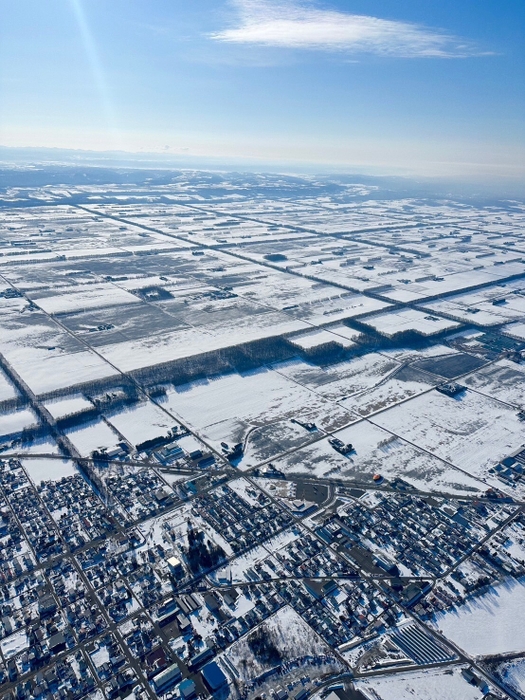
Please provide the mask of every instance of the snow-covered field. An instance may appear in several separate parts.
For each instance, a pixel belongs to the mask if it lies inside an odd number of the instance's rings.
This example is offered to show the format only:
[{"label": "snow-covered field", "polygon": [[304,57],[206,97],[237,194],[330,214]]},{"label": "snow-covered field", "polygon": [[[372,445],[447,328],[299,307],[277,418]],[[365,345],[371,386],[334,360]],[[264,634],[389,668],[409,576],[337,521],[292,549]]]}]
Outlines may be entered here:
[{"label": "snow-covered field", "polygon": [[309,351],[321,348],[330,344],[336,344],[346,348],[352,347],[354,344],[352,340],[335,334],[323,329],[320,329],[309,333],[294,336],[289,340],[294,345],[302,350]]},{"label": "snow-covered field", "polygon": [[55,419],[59,419],[71,415],[93,408],[93,404],[81,394],[77,393],[66,397],[44,402],[43,405]]},{"label": "snow-covered field", "polygon": [[459,351],[448,346],[437,343],[424,348],[412,348],[408,347],[402,348],[397,348],[381,350],[381,354],[387,357],[392,358],[400,362],[412,362],[423,359],[443,357],[451,355],[458,354]]},{"label": "snow-covered field", "polygon": [[41,394],[106,378],[117,374],[116,370],[91,351],[85,351],[71,354],[52,357],[47,358],[37,365],[27,364],[21,371],[22,376],[36,394]]},{"label": "snow-covered field", "polygon": [[0,350],[10,364],[35,394],[39,395],[115,375],[117,371],[93,352],[84,348],[78,341],[62,331],[52,326],[50,320],[44,323],[29,325],[25,327],[13,329],[3,329],[0,338]]},{"label": "snow-covered field", "polygon": [[504,334],[517,338],[521,340],[525,340],[525,322],[518,322],[512,323],[502,328]]},{"label": "snow-covered field", "polygon": [[82,456],[86,457],[90,456],[93,451],[103,448],[113,448],[119,441],[119,436],[101,419],[97,419],[78,427],[69,429],[65,432],[70,440]]},{"label": "snow-covered field", "polygon": [[25,428],[33,426],[38,423],[38,419],[34,412],[30,409],[22,409],[18,410],[0,413],[0,439],[6,436],[14,435],[21,432]]},{"label": "snow-covered field", "polygon": [[481,596],[473,598],[462,607],[438,615],[433,623],[448,638],[470,655],[489,655],[525,651],[525,637],[523,633],[523,622],[525,618],[525,582],[509,580],[504,584],[497,585]]},{"label": "snow-covered field", "polygon": [[30,646],[30,642],[26,630],[22,629],[3,639],[0,643],[0,648],[5,659],[8,659],[14,656]]},{"label": "snow-covered field", "polygon": [[0,402],[14,398],[19,394],[15,388],[2,371],[0,369]]},{"label": "snow-covered field", "polygon": [[126,408],[108,412],[106,414],[107,419],[131,444],[135,445],[158,436],[165,435],[177,424],[176,420],[172,418],[151,402],[143,403]]},{"label": "snow-covered field", "polygon": [[376,424],[479,478],[486,476],[486,470],[519,448],[525,441],[522,422],[518,418],[515,410],[496,400],[468,390],[454,398],[432,391],[375,416],[371,420]]},{"label": "snow-covered field", "polygon": [[31,295],[37,305],[49,314],[57,314],[113,305],[139,303],[140,299],[113,284],[107,284],[78,286],[67,294],[60,293],[42,297],[36,293]]},{"label": "snow-covered field", "polygon": [[327,438],[274,461],[275,466],[287,473],[302,474],[318,477],[330,477],[367,484],[372,482],[372,476],[377,472],[387,479],[399,477],[416,487],[426,491],[430,490],[454,493],[479,493],[487,488],[483,483],[455,469],[436,457],[423,451],[390,433],[369,421],[364,419],[334,434],[346,444],[351,442],[355,451],[345,457],[336,452],[329,444]]},{"label": "snow-covered field", "polygon": [[497,674],[504,684],[521,696],[525,697],[525,657],[520,657],[501,663],[497,668]]},{"label": "snow-covered field", "polygon": [[[253,447],[255,461],[263,455],[268,458],[277,452],[289,441],[293,445],[312,439],[312,434],[289,421],[293,418],[306,422],[314,422],[321,430],[333,430],[351,421],[353,416],[344,408],[336,405],[272,369],[263,368],[242,374],[234,373],[202,380],[179,386],[168,392],[168,401],[162,404],[220,449],[221,440],[231,444],[247,440],[245,450],[247,459]],[[269,433],[267,426],[271,426]]]},{"label": "snow-covered field", "polygon": [[446,670],[436,669],[405,673],[390,674],[386,676],[357,681],[355,685],[369,700],[483,700],[484,694],[480,689],[470,685],[462,675],[459,667],[452,667]]},{"label": "snow-covered field", "polygon": [[481,393],[512,405],[520,409],[525,406],[525,366],[506,359],[503,359],[480,369],[461,379],[463,384]]},{"label": "snow-covered field", "polygon": [[410,368],[404,368],[391,377],[372,388],[342,400],[341,405],[348,409],[353,413],[363,417],[392,406],[431,389],[433,385],[427,375]]},{"label": "snow-covered field", "polygon": [[[281,663],[294,661],[307,656],[331,656],[331,650],[302,618],[290,606],[285,606],[269,618],[253,631],[232,645],[225,654],[228,659],[239,673],[240,679],[246,682],[254,679],[276,665],[254,654],[249,643],[256,635],[258,629],[270,641],[281,657]],[[315,667],[308,664],[308,675],[315,674]],[[335,662],[333,667],[342,669],[340,662]]]},{"label": "snow-covered field", "polygon": [[16,453],[20,455],[55,455],[60,453],[60,449],[54,439],[48,434],[44,434],[28,442],[24,442],[16,445]]},{"label": "snow-covered field", "polygon": [[361,322],[373,328],[388,337],[407,331],[414,331],[425,336],[429,336],[437,334],[447,330],[451,330],[458,327],[459,323],[428,313],[411,309],[399,311],[394,311],[368,317],[361,319]]},{"label": "snow-covered field", "polygon": [[362,357],[359,357],[328,366],[320,366],[297,359],[275,364],[274,369],[286,377],[312,390],[326,398],[334,401],[338,401],[373,388],[383,382],[391,375],[402,367],[401,363],[377,353],[370,353]]},{"label": "snow-covered field", "polygon": [[523,318],[525,311],[525,296],[515,293],[515,291],[521,292],[523,288],[523,280],[519,280],[503,285],[498,284],[465,294],[455,295],[446,299],[441,299],[425,305],[429,310],[445,313],[453,318],[464,322],[490,326]]},{"label": "snow-covered field", "polygon": [[57,481],[64,477],[78,473],[77,469],[71,461],[66,459],[55,459],[41,457],[37,458],[28,458],[22,459],[22,463],[29,476],[37,486],[43,481]]},{"label": "snow-covered field", "polygon": [[122,371],[130,371],[196,355],[240,344],[306,329],[308,327],[303,321],[292,319],[284,313],[270,311],[266,313],[260,313],[257,317],[247,316],[227,325],[222,320],[213,324],[209,322],[206,334],[197,328],[185,328],[160,335],[106,345],[99,348],[99,352],[110,362]]}]

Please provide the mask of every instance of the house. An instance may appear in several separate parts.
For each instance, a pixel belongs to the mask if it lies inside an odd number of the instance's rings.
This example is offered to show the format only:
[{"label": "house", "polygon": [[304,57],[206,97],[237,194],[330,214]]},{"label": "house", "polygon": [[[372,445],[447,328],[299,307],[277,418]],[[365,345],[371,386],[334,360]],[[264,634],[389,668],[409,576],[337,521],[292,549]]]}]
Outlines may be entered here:
[{"label": "house", "polygon": [[304,584],[307,589],[315,598],[320,599],[324,597],[335,590],[336,590],[337,586],[334,580],[331,579],[326,581],[319,581],[308,579],[304,580]]},{"label": "house", "polygon": [[208,609],[212,614],[216,614],[220,608],[220,604],[216,596],[212,593],[206,593],[204,596],[204,600],[205,604]]},{"label": "house", "polygon": [[66,648],[66,640],[63,632],[57,632],[50,637],[48,641],[48,646],[49,650],[53,653],[58,653]]},{"label": "house", "polygon": [[41,617],[54,614],[57,608],[56,602],[53,596],[49,594],[41,597],[38,602],[38,607],[39,613]]},{"label": "house", "polygon": [[190,619],[183,614],[179,613],[176,618],[179,629],[182,635],[189,634],[192,630],[192,625]]},{"label": "house", "polygon": [[178,557],[173,556],[169,558],[168,557],[167,562],[170,573],[173,577],[177,579],[181,578],[184,574],[184,572],[181,561]]},{"label": "house", "polygon": [[431,586],[430,582],[423,582],[419,584],[413,583],[409,584],[405,589],[403,594],[404,602],[407,607],[411,607],[421,600],[422,597],[431,590]]},{"label": "house", "polygon": [[179,692],[182,700],[190,700],[196,696],[196,687],[194,682],[190,679],[186,679],[180,683],[179,688]]},{"label": "house", "polygon": [[202,665],[215,656],[215,652],[213,648],[205,647],[205,648],[193,656],[188,662],[188,668],[191,670],[195,670],[201,667]]},{"label": "house", "polygon": [[203,668],[201,672],[204,683],[212,694],[228,684],[228,680],[224,673],[215,661],[212,661]]},{"label": "house", "polygon": [[163,693],[173,685],[181,680],[182,676],[180,669],[176,663],[170,666],[155,676],[154,675],[153,682],[154,686],[157,693]]}]

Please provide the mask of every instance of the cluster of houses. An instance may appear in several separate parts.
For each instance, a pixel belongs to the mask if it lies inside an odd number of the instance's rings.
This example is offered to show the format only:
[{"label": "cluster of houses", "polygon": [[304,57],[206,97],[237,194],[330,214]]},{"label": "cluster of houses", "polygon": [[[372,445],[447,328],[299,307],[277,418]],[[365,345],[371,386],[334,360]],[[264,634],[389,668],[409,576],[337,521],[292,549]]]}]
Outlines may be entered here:
[{"label": "cluster of houses", "polygon": [[382,496],[372,507],[357,499],[327,516],[317,530],[318,534],[330,544],[334,544],[359,566],[376,575],[388,573],[398,577],[401,571],[413,576],[439,576],[470,552],[486,535],[513,512],[513,506],[506,504],[495,504],[484,501],[472,502],[462,502],[433,497],[394,493]]},{"label": "cluster of houses", "polygon": [[489,469],[489,473],[493,474],[501,481],[507,485],[514,487],[519,483],[525,482],[525,450],[522,450],[514,455],[502,459],[500,463]]},{"label": "cluster of houses", "polygon": [[0,460],[0,484],[10,507],[6,512],[6,517],[10,518],[12,513],[23,531],[24,538],[29,544],[38,562],[41,562],[61,554],[65,551],[65,547],[58,534],[56,527],[48,511],[40,499],[36,490],[18,460],[14,459]]},{"label": "cluster of houses", "polygon": [[225,485],[195,499],[193,509],[195,514],[200,516],[229,543],[235,553],[239,553],[268,539],[293,523],[293,519],[291,515],[262,492],[258,494],[256,499],[250,502],[240,497],[233,489]]},{"label": "cluster of houses", "polygon": [[[78,473],[34,486],[19,460],[4,460],[0,462],[0,534],[4,546],[0,566],[0,677],[14,700],[38,700],[50,697],[97,700],[101,691],[108,698],[174,698],[185,700],[223,693],[236,674],[224,653],[236,642],[284,607],[289,605],[338,655],[395,627],[407,607],[423,619],[458,604],[497,577],[525,574],[525,562],[518,562],[496,539],[479,544],[494,532],[498,539],[517,507],[505,500],[455,500],[403,491],[358,493],[351,497],[342,489],[336,502],[302,524],[305,513],[295,513],[246,478],[223,483],[225,477],[211,471],[171,488],[151,466],[137,469],[128,464],[95,467],[104,477],[104,491],[97,494],[88,480]],[[204,551],[221,550],[221,556],[196,569],[190,565],[189,535]],[[187,531],[177,512],[189,498]],[[247,557],[243,572],[232,575],[236,557]],[[519,534],[525,526],[520,515],[513,524]],[[315,686],[305,685],[305,697]],[[228,544],[231,556],[219,547]]]}]

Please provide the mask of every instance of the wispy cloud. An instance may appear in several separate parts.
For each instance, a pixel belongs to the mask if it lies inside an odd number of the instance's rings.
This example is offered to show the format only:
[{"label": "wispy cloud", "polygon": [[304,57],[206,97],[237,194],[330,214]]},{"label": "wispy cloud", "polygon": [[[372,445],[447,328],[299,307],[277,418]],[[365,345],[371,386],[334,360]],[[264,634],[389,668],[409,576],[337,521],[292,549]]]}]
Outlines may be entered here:
[{"label": "wispy cloud", "polygon": [[238,10],[238,25],[210,35],[217,41],[239,44],[250,44],[274,47],[351,52],[410,58],[423,57],[449,58],[482,55],[476,47],[454,36],[416,24],[319,8],[311,3],[298,0],[282,0],[278,3],[273,0],[233,0],[233,4]]}]

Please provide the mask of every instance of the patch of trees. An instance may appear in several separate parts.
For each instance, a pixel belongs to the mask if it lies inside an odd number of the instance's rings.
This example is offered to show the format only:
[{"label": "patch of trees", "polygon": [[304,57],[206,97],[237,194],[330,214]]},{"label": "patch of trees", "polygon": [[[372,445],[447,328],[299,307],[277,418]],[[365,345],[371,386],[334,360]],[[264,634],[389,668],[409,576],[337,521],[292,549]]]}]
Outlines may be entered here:
[{"label": "patch of trees", "polygon": [[187,429],[181,425],[179,426],[175,426],[165,435],[154,437],[136,445],[136,449],[139,453],[144,451],[149,452],[162,447],[172,442],[178,438],[182,437],[188,434]]},{"label": "patch of trees", "polygon": [[139,289],[133,290],[132,293],[141,298],[147,301],[155,301],[171,299],[174,297],[168,290],[163,287],[155,286],[150,286]]},{"label": "patch of trees", "polygon": [[103,393],[88,396],[97,409],[106,409],[137,402],[139,399],[138,388],[133,384],[129,384],[129,385]]},{"label": "patch of trees", "polygon": [[148,389],[148,393],[151,398],[156,398],[164,396],[167,394],[167,390],[165,386],[161,385],[157,385],[159,386],[153,386]]},{"label": "patch of trees", "polygon": [[232,370],[241,371],[259,367],[268,363],[293,357],[297,351],[288,344],[282,336],[266,338],[187,358],[146,368],[133,372],[133,377],[141,384],[152,387],[161,383],[170,383],[177,385],[200,379],[219,375]]},{"label": "patch of trees", "polygon": [[99,411],[94,408],[82,412],[65,416],[56,420],[57,426],[62,430],[76,426],[88,421],[95,420],[99,415]]},{"label": "patch of trees", "polygon": [[265,259],[271,262],[282,262],[287,260],[287,256],[285,254],[279,253],[271,253],[264,255],[264,259]]},{"label": "patch of trees", "polygon": [[227,557],[222,547],[211,542],[205,542],[204,532],[194,529],[190,525],[188,529],[188,547],[185,553],[188,565],[192,573],[195,575],[202,571],[210,569],[218,564]]},{"label": "patch of trees", "polygon": [[138,452],[149,451],[159,448],[173,441],[174,437],[171,431],[167,435],[163,436],[159,436],[145,441],[136,445],[136,449]]},{"label": "patch of trees", "polygon": [[255,630],[253,634],[248,637],[248,645],[255,658],[262,664],[273,666],[280,664],[283,659],[281,653],[272,640],[267,628],[263,625]]}]

